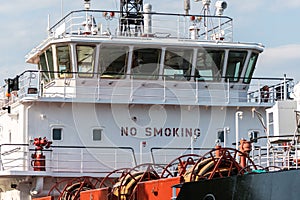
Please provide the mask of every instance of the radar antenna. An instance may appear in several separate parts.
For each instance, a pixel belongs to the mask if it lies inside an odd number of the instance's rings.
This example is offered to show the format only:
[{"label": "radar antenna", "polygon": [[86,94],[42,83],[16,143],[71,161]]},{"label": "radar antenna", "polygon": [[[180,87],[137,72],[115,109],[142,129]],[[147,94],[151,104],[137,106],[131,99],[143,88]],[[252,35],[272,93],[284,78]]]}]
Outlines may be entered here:
[{"label": "radar antenna", "polygon": [[135,35],[142,32],[144,24],[143,15],[142,16],[143,8],[143,0],[120,0],[120,13],[121,11],[120,18],[120,30],[122,35],[131,35],[133,30]]}]

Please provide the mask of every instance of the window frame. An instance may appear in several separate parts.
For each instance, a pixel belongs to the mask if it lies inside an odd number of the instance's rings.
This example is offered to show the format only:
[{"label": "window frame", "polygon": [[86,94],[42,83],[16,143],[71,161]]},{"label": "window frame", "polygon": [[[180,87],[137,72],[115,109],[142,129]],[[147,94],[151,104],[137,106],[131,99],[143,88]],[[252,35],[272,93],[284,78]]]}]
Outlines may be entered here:
[{"label": "window frame", "polygon": [[[201,48],[203,49],[198,48],[200,49],[197,49],[195,68],[194,79],[196,81],[201,81],[207,82],[205,81],[212,82],[219,82],[222,80],[222,76],[224,69],[224,65],[226,53],[225,49],[213,49],[209,48],[205,49]],[[211,63],[216,65],[215,66],[211,65],[210,67],[205,66],[204,65],[202,69],[209,70],[211,69],[212,75],[212,77],[207,77],[201,78],[200,69],[202,68],[198,68],[199,59],[199,54],[200,52],[204,52],[207,54],[205,55],[210,55],[209,57],[213,62]],[[211,53],[218,55],[214,53],[218,53],[220,56],[219,62],[218,66],[215,62],[215,59],[211,56],[212,54]],[[209,63],[205,63],[203,64],[207,64]]]},{"label": "window frame", "polygon": [[[72,61],[71,48],[70,44],[66,44],[68,45],[62,45],[56,46],[56,52],[57,62],[58,74],[58,78],[62,79],[65,78],[72,78],[73,76],[73,65]],[[64,65],[60,65],[59,56],[59,48],[64,48],[62,47],[67,47],[68,55],[68,62],[66,63],[70,63],[67,65],[69,66],[65,65],[66,70],[61,70],[59,67]]]},{"label": "window frame", "polygon": [[[55,126],[51,128],[51,140],[54,141],[63,141],[63,134],[64,130],[63,132],[63,127],[59,126]],[[61,130],[60,135],[61,133],[60,138],[60,140],[56,139],[54,139],[54,131],[53,133],[54,129],[60,129]]]},{"label": "window frame", "polygon": [[[99,56],[99,61],[97,66],[98,70],[98,76],[102,79],[125,79],[127,75],[128,63],[128,59],[130,50],[129,45],[123,45],[119,46],[111,44],[100,45]],[[103,48],[107,48],[116,49],[124,48],[125,53],[113,60],[113,62],[104,69],[103,69],[102,65],[103,61],[102,58],[104,54],[103,53]],[[120,74],[117,72],[112,72],[114,73],[109,72],[106,74],[103,73],[109,68],[111,64],[115,61],[117,62],[117,59],[122,58],[120,57],[125,56],[124,59],[124,63],[121,64],[123,65],[122,72],[124,73]],[[111,48],[112,47],[114,48]]]},{"label": "window frame", "polygon": [[[78,76],[80,78],[92,78],[94,77],[95,63],[96,53],[96,49],[97,49],[95,45],[83,44],[76,44],[75,48],[76,54],[76,61]],[[78,47],[89,47],[93,48],[93,51],[91,55],[91,60],[93,60],[89,63],[91,67],[91,72],[80,72],[79,55],[78,51],[79,51]]]},{"label": "window frame", "polygon": [[[184,81],[190,81],[191,79],[192,74],[191,73],[193,68],[194,50],[195,49],[189,48],[183,48],[169,47],[163,50],[166,52],[164,53],[163,66],[163,70],[162,68],[163,73],[162,75],[164,80]],[[173,65],[168,65],[167,61],[169,61],[170,59],[170,64],[174,64],[172,62],[176,63],[171,59],[175,59],[173,58],[182,58],[182,61],[184,62],[184,60],[187,61],[188,65],[186,71],[184,71],[185,69],[184,68],[180,68],[180,65],[176,65],[178,66],[178,68],[174,68],[175,64]],[[176,52],[181,51],[180,53],[185,53],[182,51],[190,51],[189,57],[188,60],[183,56],[181,56]],[[180,71],[178,70],[182,70],[182,73],[180,74],[176,74],[176,71]],[[171,73],[169,74],[166,73],[166,69],[167,70],[170,69]],[[182,67],[186,63],[182,63],[181,62]],[[173,74],[171,70],[175,71],[174,72]],[[170,58],[167,58],[167,56],[170,56]]]},{"label": "window frame", "polygon": [[[251,82],[255,68],[258,60],[259,54],[260,53],[254,52],[252,51],[248,61],[244,76],[243,83],[249,84]],[[252,62],[251,60],[254,56],[254,60]]]},{"label": "window frame", "polygon": [[[47,83],[51,82],[54,78],[54,64],[53,55],[53,51],[52,47],[49,47],[39,55],[39,60],[38,67],[42,72],[42,80],[46,83]],[[43,62],[45,63],[42,63]]]},{"label": "window frame", "polygon": [[[248,51],[246,50],[229,50],[228,55],[226,68],[225,77],[225,81],[228,82],[239,82],[240,78],[241,78],[241,74],[245,66],[246,58],[247,60]],[[230,55],[234,53],[244,53],[243,57],[234,57]],[[242,58],[241,62],[229,62],[234,58]],[[231,65],[228,64],[233,63],[234,65],[235,63],[233,71],[231,68]],[[239,68],[237,66],[238,63],[240,63]]]},{"label": "window frame", "polygon": [[[97,127],[98,128],[93,128],[92,131],[92,140],[93,142],[97,142],[102,141],[103,137],[102,138],[103,132],[103,128]],[[100,131],[100,139],[98,139],[96,140],[94,136],[96,136],[94,134],[95,132],[93,131]]]},{"label": "window frame", "polygon": [[[144,47],[134,46],[134,47],[131,53],[130,73],[130,76],[134,79],[144,79],[157,80],[159,77],[160,69],[160,65],[162,53],[162,49],[161,48],[151,47]],[[155,51],[156,58],[156,62],[149,62],[149,61],[148,57],[147,59],[145,58],[148,53],[151,50]],[[155,70],[151,71],[153,73],[139,73],[144,71],[142,70],[144,69],[148,69],[150,68],[149,64],[152,66],[151,64],[156,65],[156,66]]]}]

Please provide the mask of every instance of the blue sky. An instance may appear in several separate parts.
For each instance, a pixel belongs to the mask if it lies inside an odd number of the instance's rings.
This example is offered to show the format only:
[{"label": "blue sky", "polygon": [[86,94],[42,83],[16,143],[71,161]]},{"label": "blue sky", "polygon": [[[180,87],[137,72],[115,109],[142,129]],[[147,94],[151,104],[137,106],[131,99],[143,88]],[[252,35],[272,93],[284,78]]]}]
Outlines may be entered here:
[{"label": "blue sky", "polygon": [[[265,1],[259,0],[227,0],[228,6],[224,13],[234,19],[234,40],[242,42],[251,42],[262,43],[266,47],[264,53],[260,56],[257,69],[254,75],[258,77],[283,77],[283,73],[290,77],[295,78],[296,81],[300,81],[300,25],[298,21],[300,18],[300,0],[269,0]],[[65,15],[71,10],[78,9],[83,9],[83,0],[15,0],[1,2],[0,11],[0,42],[1,46],[0,51],[0,84],[4,84],[4,78],[13,77],[26,69],[31,69],[36,66],[26,64],[24,56],[33,48],[39,44],[47,35],[46,31],[48,14],[50,15],[50,19],[51,25],[61,17],[62,10]],[[176,12],[183,13],[183,0],[144,0],[145,3],[152,3],[154,11],[161,12]],[[92,9],[118,9],[118,4],[119,0],[91,0],[92,4]],[[194,13],[198,14],[202,7],[201,2],[195,2],[191,0],[191,5]]]}]

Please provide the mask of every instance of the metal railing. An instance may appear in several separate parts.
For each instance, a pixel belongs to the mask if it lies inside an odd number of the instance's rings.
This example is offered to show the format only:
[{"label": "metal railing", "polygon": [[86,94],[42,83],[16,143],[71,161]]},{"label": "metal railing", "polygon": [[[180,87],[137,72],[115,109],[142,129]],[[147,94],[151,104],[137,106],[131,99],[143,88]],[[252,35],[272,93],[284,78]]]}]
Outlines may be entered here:
[{"label": "metal railing", "polygon": [[[32,156],[35,152],[35,149],[31,148],[31,146],[27,144],[0,144],[1,156],[1,171],[39,171],[41,167],[46,169],[44,171],[58,173],[58,172],[85,173],[107,173],[115,169],[126,167],[132,167],[137,165],[137,163],[134,150],[129,147],[100,147],[68,146],[53,146],[49,149],[43,150],[43,155],[45,155],[45,159],[37,159]],[[45,162],[45,166],[35,166],[34,161],[41,161]]]},{"label": "metal railing", "polygon": [[[199,39],[206,40],[219,40],[232,41],[233,21],[230,17],[224,16],[189,15],[168,13],[159,13],[155,12],[151,13],[142,13],[142,15],[147,15],[151,17],[151,28],[146,31],[142,24],[134,29],[122,31],[122,26],[119,24],[120,20],[120,11],[94,10],[79,10],[77,11],[72,11],[49,29],[50,36],[59,37],[69,35],[82,35],[87,34],[104,36],[123,37],[121,36],[140,37],[169,37],[181,39],[191,39],[190,34],[191,27],[196,28]],[[140,18],[129,18],[132,20],[140,20]],[[204,23],[204,18],[209,23]]]},{"label": "metal railing", "polygon": [[[257,165],[271,170],[290,169],[298,169],[300,161],[300,152],[298,152],[300,149],[298,143],[298,138],[300,135],[286,135],[282,136],[264,136],[257,139],[260,140],[264,140],[265,145],[261,146],[255,146],[255,144],[252,144],[252,149],[251,156],[253,160]],[[273,138],[282,139],[283,142],[273,143],[269,140]]]},{"label": "metal railing", "polygon": [[[151,16],[151,27],[146,29],[144,25],[136,25],[133,27],[124,29],[120,24],[120,11],[94,10],[80,10],[76,11],[72,11],[51,27],[48,31],[49,36],[45,42],[53,38],[60,38],[72,36],[77,37],[93,37],[112,38],[110,37],[119,38],[136,38],[146,40],[150,38],[164,38],[166,39],[171,38],[180,40],[199,41],[219,41],[226,42],[224,41],[233,42],[233,19],[226,16],[214,16],[194,15],[190,15],[167,13],[145,13],[141,14]],[[44,43],[42,43],[30,52],[27,57],[36,53]],[[140,20],[140,18],[138,19],[131,18],[131,20]]]},{"label": "metal railing", "polygon": [[[226,77],[221,77],[219,82],[213,81],[201,81],[192,77],[180,80],[171,80],[165,76],[157,76],[157,80],[151,79],[135,79],[133,75],[127,74],[125,79],[109,79],[101,78],[100,74],[94,73],[92,78],[80,78],[76,72],[72,73],[74,78],[58,78],[46,83],[41,79],[43,71],[26,71],[19,76],[19,90],[17,95],[13,95],[9,100],[14,101],[19,99],[24,100],[31,100],[41,98],[53,98],[66,100],[95,102],[108,101],[113,102],[117,101],[136,102],[140,101],[146,103],[169,103],[202,105],[227,104],[241,104],[250,103],[254,105],[271,105],[276,101],[289,99],[293,90],[293,80],[285,78],[253,78],[251,84],[242,83],[242,81],[238,82],[226,82]],[[3,96],[2,104],[8,103],[8,99]],[[5,93],[5,88],[2,89],[1,95]],[[88,83],[82,85],[82,81]]]}]

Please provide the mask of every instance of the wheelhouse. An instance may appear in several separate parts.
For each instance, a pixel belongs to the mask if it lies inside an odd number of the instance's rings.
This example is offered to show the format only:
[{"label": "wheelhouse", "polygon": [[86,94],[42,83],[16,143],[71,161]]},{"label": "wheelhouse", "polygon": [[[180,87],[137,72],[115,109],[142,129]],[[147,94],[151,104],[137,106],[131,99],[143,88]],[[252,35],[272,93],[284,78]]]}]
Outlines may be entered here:
[{"label": "wheelhouse", "polygon": [[160,47],[156,44],[137,45],[129,44],[100,42],[96,43],[82,43],[78,42],[53,44],[46,48],[37,57],[33,63],[38,64],[39,69],[42,73],[42,79],[44,83],[48,83],[56,79],[132,79],[160,80],[175,80],[191,82],[213,82],[217,83],[228,82],[237,82],[246,84],[250,83],[258,57],[261,50],[257,48],[250,49],[243,47],[239,48],[204,46],[164,46]]}]

